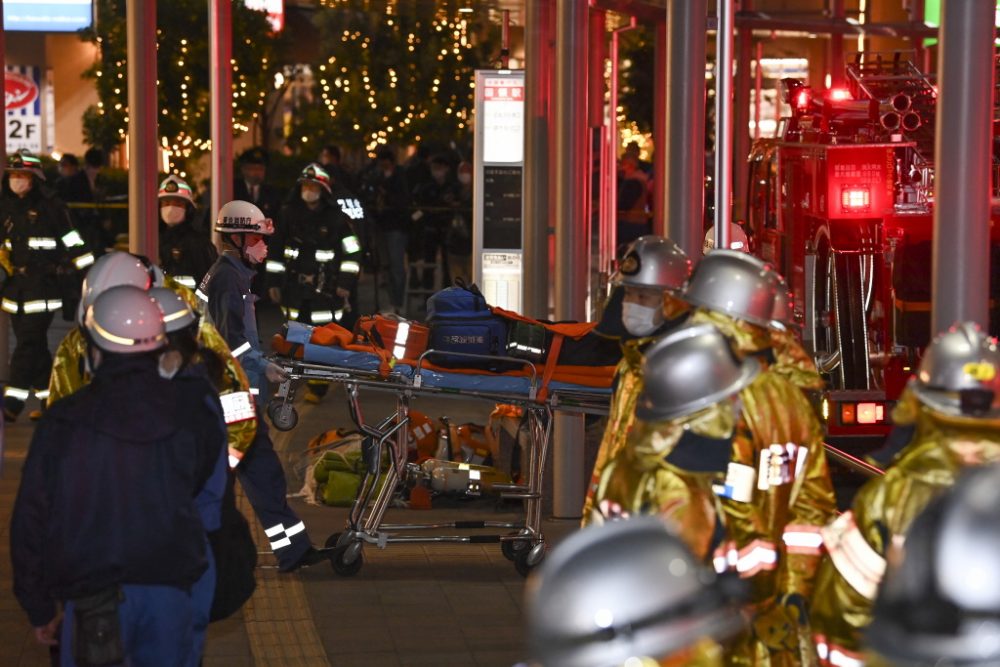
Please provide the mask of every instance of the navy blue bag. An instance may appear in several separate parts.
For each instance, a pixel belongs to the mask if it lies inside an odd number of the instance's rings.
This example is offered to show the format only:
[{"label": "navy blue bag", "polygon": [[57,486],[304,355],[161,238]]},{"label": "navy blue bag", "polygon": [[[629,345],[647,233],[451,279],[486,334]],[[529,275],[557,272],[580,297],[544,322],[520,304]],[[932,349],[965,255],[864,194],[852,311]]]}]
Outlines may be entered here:
[{"label": "navy blue bag", "polygon": [[[428,349],[482,355],[505,356],[507,331],[506,321],[493,314],[481,293],[475,285],[447,287],[427,299],[427,321],[430,331]],[[428,358],[432,363],[447,367],[464,367],[500,370],[500,362],[485,360],[481,361],[445,355],[433,355]]]}]

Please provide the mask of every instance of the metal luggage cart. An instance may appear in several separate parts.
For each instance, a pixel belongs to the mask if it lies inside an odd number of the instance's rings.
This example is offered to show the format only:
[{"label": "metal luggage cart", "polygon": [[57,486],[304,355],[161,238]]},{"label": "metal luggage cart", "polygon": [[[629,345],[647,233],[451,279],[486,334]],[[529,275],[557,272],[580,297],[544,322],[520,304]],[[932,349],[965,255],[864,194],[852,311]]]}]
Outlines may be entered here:
[{"label": "metal luggage cart", "polygon": [[[555,390],[543,400],[539,399],[538,375],[534,364],[506,357],[494,357],[448,352],[450,358],[465,357],[474,362],[492,361],[521,363],[531,373],[528,393],[511,393],[428,385],[422,381],[425,360],[445,353],[429,350],[420,356],[411,377],[396,373],[385,376],[377,372],[305,362],[284,357],[273,358],[290,374],[268,406],[268,413],[277,429],[290,431],[297,423],[294,401],[297,388],[307,379],[334,382],[344,385],[352,420],[363,434],[362,453],[365,471],[344,531],[331,535],[327,541],[333,568],[339,575],[352,576],[363,566],[362,551],[366,544],[384,548],[393,543],[415,542],[498,543],[505,557],[513,562],[518,572],[525,576],[544,559],[545,540],[540,528],[545,463],[552,434],[552,415],[555,410],[596,415],[607,415],[609,395],[583,390]],[[406,432],[410,403],[414,397],[430,395],[517,405],[523,409],[528,434],[527,477],[522,484],[494,484],[502,499],[524,500],[524,522],[478,521],[459,521],[446,523],[400,524],[382,523],[396,490],[416,481],[421,471],[419,466],[407,463],[407,439]],[[395,393],[397,409],[374,424],[366,420],[359,403],[362,389]],[[423,530],[475,530],[480,529],[504,529],[504,534],[443,535],[411,534]],[[383,454],[388,451],[390,464],[386,472],[381,472]]]}]

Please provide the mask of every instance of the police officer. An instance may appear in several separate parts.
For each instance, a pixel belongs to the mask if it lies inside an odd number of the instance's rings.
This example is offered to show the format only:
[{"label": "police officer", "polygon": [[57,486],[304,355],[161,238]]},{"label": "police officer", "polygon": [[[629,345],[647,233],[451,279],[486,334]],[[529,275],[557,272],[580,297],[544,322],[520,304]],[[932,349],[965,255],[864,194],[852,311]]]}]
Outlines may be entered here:
[{"label": "police officer", "polygon": [[23,150],[8,157],[3,197],[0,201],[0,280],[0,307],[10,315],[16,343],[10,362],[10,380],[4,390],[4,418],[9,421],[16,420],[32,390],[44,406],[52,360],[47,343],[47,332],[56,311],[62,308],[68,291],[75,290],[75,273],[95,262],[93,255],[85,249],[83,240],[72,226],[66,208],[43,183],[44,179],[38,158]]},{"label": "police officer", "polygon": [[606,462],[619,451],[634,420],[635,402],[642,389],[641,367],[643,351],[655,340],[683,322],[687,307],[679,296],[691,272],[691,263],[684,251],[671,240],[653,235],[646,235],[633,242],[624,253],[620,269],[614,280],[618,288],[624,291],[621,320],[626,335],[622,340],[623,356],[616,369],[610,413],[595,463],[582,514],[583,525],[590,523],[594,492]]},{"label": "police officer", "polygon": [[895,545],[885,580],[876,599],[872,622],[866,635],[866,647],[890,665],[932,667],[942,665],[992,666],[1000,664],[1000,580],[1000,522],[995,509],[1000,505],[1000,466],[991,465],[965,472],[950,492],[932,502],[913,522],[902,545]]},{"label": "police officer", "polygon": [[[257,411],[265,404],[268,381],[279,383],[289,379],[284,369],[264,358],[258,333],[251,283],[257,268],[266,261],[268,250],[265,239],[274,233],[273,224],[258,207],[246,201],[232,201],[223,206],[218,213],[214,229],[222,236],[223,252],[201,283],[200,291],[207,296],[207,314],[239,361],[250,381],[251,391],[257,391]],[[263,420],[258,420],[255,442],[236,469],[242,486],[263,527],[282,572],[317,563],[325,557],[322,552],[313,548],[303,523],[287,503],[285,476]]]},{"label": "police officer", "polygon": [[610,667],[638,665],[685,665],[695,667],[715,667],[723,664],[721,644],[744,627],[740,609],[742,593],[730,578],[719,578],[704,568],[677,537],[660,521],[647,517],[614,522],[578,531],[559,545],[530,579],[526,588],[527,629],[530,653],[543,667]]},{"label": "police officer", "polygon": [[996,340],[987,336],[976,323],[961,323],[938,336],[926,350],[916,375],[906,387],[919,403],[911,439],[882,477],[870,480],[858,491],[851,508],[823,530],[823,538],[827,554],[821,566],[811,609],[812,622],[822,663],[832,666],[861,658],[861,632],[871,619],[871,606],[886,566],[887,554],[895,543],[901,542],[915,516],[921,512],[929,501],[949,488],[962,470],[970,466],[1000,461],[1000,349]]},{"label": "police officer", "polygon": [[356,317],[352,303],[356,306],[356,290],[361,267],[361,246],[350,219],[344,212],[345,198],[340,196],[340,204],[333,199],[328,173],[316,163],[307,166],[302,172],[292,197],[281,210],[281,224],[271,243],[273,258],[266,261],[266,271],[274,278],[272,299],[281,302],[286,317],[290,320],[320,325],[335,321],[350,330]]},{"label": "police officer", "polygon": [[195,204],[192,190],[185,180],[175,175],[170,175],[160,183],[158,196],[160,216],[159,237],[159,263],[164,271],[180,284],[192,290],[196,288],[217,257],[217,252],[209,237],[193,228]]},{"label": "police officer", "polygon": [[147,292],[132,286],[120,286],[104,291],[87,311],[88,362],[95,371],[94,381],[69,398],[52,405],[34,433],[11,521],[15,592],[41,643],[55,644],[58,603],[63,603],[67,620],[62,627],[63,664],[138,664],[181,665],[193,662],[193,622],[190,589],[206,570],[206,532],[193,501],[216,471],[225,436],[219,404],[207,382],[170,382],[157,373],[157,356],[166,341],[161,313]]},{"label": "police officer", "polygon": [[[717,249],[704,256],[692,274],[683,296],[695,308],[690,321],[715,325],[728,337],[739,358],[755,357],[765,370],[739,394],[742,407],[721,504],[736,537],[729,550],[736,570],[746,576],[753,572],[754,634],[734,653],[762,664],[796,664],[814,659],[806,611],[823,547],[821,531],[836,513],[835,499],[826,461],[821,424],[802,390],[774,369],[771,335],[777,280],[771,267],[755,257],[734,250]],[[734,491],[749,479],[753,479],[750,499]]]},{"label": "police officer", "polygon": [[[411,215],[410,245],[409,254],[411,261],[422,260],[428,264],[436,264],[440,255],[442,284],[446,286],[451,283],[447,249],[445,245],[448,231],[459,203],[461,188],[452,171],[450,161],[444,155],[436,155],[430,159],[430,179],[417,185],[413,192],[414,211]],[[411,275],[411,281],[427,289],[436,289],[440,286],[433,285],[434,268],[425,268],[422,276]]]}]

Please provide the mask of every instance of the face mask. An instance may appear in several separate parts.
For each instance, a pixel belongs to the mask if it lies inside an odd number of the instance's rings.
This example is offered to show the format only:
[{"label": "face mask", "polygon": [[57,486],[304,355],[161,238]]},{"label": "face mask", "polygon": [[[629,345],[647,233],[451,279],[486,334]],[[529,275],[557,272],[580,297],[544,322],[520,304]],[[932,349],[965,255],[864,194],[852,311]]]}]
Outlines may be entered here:
[{"label": "face mask", "polygon": [[622,319],[625,329],[634,336],[645,336],[654,332],[663,322],[662,309],[657,307],[649,307],[630,302],[624,302],[622,308]]},{"label": "face mask", "polygon": [[26,193],[31,189],[32,181],[30,177],[11,176],[9,180],[9,184],[12,191],[16,194],[20,195]]},{"label": "face mask", "polygon": [[160,209],[161,218],[165,224],[172,226],[183,222],[186,216],[186,208],[182,206],[178,206],[168,205],[170,206],[165,206]]},{"label": "face mask", "polygon": [[259,240],[250,246],[244,248],[244,255],[252,264],[260,264],[264,262],[267,256],[268,249],[266,244],[263,240]]},{"label": "face mask", "polygon": [[313,203],[317,202],[320,198],[320,192],[313,190],[305,190],[305,189],[301,191],[301,197],[304,202],[309,203]]},{"label": "face mask", "polygon": [[162,354],[159,359],[158,368],[158,373],[161,378],[169,380],[173,378],[180,370],[182,363],[181,355],[177,351],[171,350]]},{"label": "face mask", "polygon": [[472,175],[468,173],[461,173],[458,175],[458,179],[461,184],[466,185],[470,184],[472,180]]}]

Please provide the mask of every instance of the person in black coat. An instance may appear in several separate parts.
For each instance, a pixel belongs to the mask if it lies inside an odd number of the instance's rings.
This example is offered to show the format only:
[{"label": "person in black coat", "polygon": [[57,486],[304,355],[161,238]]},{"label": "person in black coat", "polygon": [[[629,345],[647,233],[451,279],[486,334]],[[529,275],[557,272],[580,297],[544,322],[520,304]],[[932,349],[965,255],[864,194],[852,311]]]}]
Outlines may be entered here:
[{"label": "person in black coat", "polygon": [[175,175],[170,175],[160,183],[158,195],[160,219],[159,232],[159,263],[164,272],[189,289],[195,289],[217,258],[217,252],[208,235],[195,229],[193,221],[195,208],[192,190],[186,181]]}]

